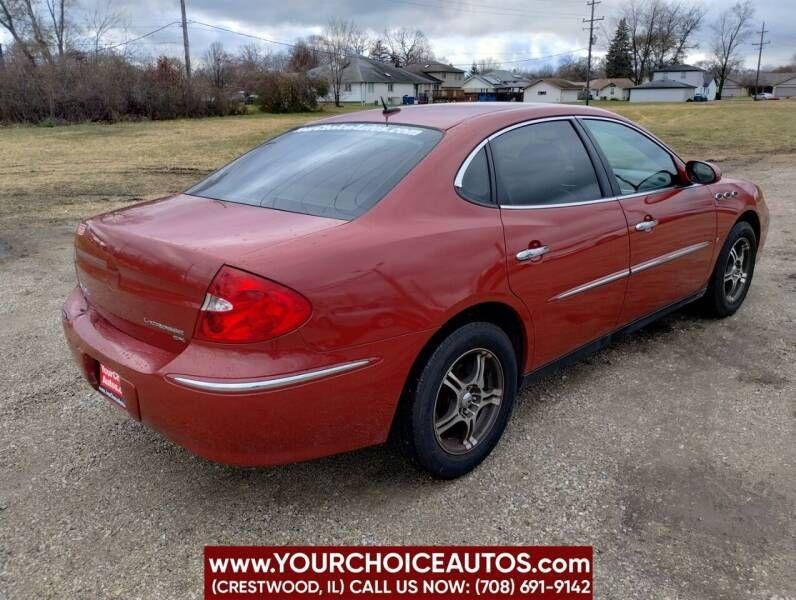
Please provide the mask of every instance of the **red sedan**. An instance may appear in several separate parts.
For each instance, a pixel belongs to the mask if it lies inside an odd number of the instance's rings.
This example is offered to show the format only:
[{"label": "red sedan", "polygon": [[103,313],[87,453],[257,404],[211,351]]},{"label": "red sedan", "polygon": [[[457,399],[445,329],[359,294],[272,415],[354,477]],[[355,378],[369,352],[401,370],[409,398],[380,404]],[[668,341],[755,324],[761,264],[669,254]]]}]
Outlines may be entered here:
[{"label": "red sedan", "polygon": [[768,211],[757,185],[724,177],[709,163],[685,162],[653,135],[613,113],[587,107],[484,103],[408,107],[395,114],[375,110],[336,117],[294,129],[259,146],[181,194],[97,216],[78,225],[75,244],[78,285],[62,309],[68,343],[87,380],[121,409],[199,455],[234,465],[269,465],[309,459],[384,442],[392,430],[411,459],[434,476],[451,479],[476,467],[499,442],[522,384],[694,300],[718,318],[733,314],[744,301],[768,226]]}]

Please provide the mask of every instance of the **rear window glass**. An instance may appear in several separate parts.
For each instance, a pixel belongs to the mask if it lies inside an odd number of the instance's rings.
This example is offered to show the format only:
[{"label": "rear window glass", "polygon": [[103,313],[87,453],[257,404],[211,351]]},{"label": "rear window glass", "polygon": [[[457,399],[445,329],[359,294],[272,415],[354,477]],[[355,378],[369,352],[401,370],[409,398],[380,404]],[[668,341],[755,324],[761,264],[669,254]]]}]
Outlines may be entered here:
[{"label": "rear window glass", "polygon": [[313,124],[299,128],[271,140],[242,156],[185,192],[197,196],[319,216],[350,220],[356,218],[377,203],[416,165],[423,159],[442,137],[442,132],[428,128],[372,123]]}]

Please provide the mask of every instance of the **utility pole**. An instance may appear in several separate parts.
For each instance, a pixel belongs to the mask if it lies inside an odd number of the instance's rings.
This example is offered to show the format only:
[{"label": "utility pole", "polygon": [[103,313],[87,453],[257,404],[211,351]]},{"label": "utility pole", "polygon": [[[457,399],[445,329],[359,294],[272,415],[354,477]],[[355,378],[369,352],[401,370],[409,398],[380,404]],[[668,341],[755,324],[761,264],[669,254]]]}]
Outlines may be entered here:
[{"label": "utility pole", "polygon": [[185,59],[185,63],[187,82],[187,86],[190,91],[191,84],[191,69],[190,58],[189,43],[187,22],[185,0],[180,0],[181,7],[183,38]]},{"label": "utility pole", "polygon": [[604,20],[604,17],[595,18],[595,5],[600,4],[601,0],[590,0],[586,2],[587,6],[590,6],[590,19],[583,19],[583,23],[589,23],[588,32],[589,30],[589,37],[588,54],[587,71],[586,86],[585,90],[586,94],[586,105],[589,105],[590,101],[591,64],[592,62],[592,49],[594,41],[594,23]]},{"label": "utility pole", "polygon": [[0,45],[0,68],[3,68],[4,64],[4,60],[3,49],[1,42]]},{"label": "utility pole", "polygon": [[757,45],[759,49],[757,67],[756,73],[755,86],[753,98],[756,102],[757,98],[759,79],[763,46],[769,44],[771,41],[764,41],[764,35],[768,32],[765,28],[765,22],[763,22],[762,28],[760,32],[760,42],[752,45]]}]

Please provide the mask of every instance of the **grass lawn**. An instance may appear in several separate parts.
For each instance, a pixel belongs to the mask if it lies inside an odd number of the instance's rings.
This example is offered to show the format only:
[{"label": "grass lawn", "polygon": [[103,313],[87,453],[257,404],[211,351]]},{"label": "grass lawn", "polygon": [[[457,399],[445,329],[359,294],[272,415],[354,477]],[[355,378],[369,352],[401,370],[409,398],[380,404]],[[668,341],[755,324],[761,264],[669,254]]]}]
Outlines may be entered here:
[{"label": "grass lawn", "polygon": [[[236,117],[116,124],[112,125],[88,124],[50,128],[28,127],[0,128],[0,216],[65,217],[88,215],[133,199],[154,197],[181,190],[205,174],[267,138],[307,121],[357,108],[347,107],[342,109],[328,108],[319,113],[276,115],[257,113]],[[796,101],[757,102],[727,101],[715,103],[639,104],[600,101],[595,104],[626,116],[645,126],[670,144],[686,159],[696,158],[722,160],[760,154],[796,152]]]}]

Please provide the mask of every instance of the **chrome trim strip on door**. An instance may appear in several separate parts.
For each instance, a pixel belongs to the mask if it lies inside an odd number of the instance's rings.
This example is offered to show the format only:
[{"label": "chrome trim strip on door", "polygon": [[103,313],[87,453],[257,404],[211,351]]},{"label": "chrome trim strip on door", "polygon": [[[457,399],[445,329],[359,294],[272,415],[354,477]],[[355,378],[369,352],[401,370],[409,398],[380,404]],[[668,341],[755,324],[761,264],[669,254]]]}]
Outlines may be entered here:
[{"label": "chrome trim strip on door", "polygon": [[630,267],[631,275],[669,262],[697,251],[711,245],[711,241],[706,241],[688,246],[643,262]]},{"label": "chrome trim strip on door", "polygon": [[601,286],[623,278],[630,275],[630,269],[625,269],[586,283],[561,293],[550,299],[550,301],[554,301],[563,299]]},{"label": "chrome trim strip on door", "polygon": [[694,187],[698,184],[693,184],[689,186],[671,186],[664,188],[629,194],[609,197],[586,201],[563,203],[532,205],[500,205],[500,209],[511,210],[527,210],[534,209],[557,208],[595,204],[598,203],[615,201],[653,195],[660,193],[677,189],[678,190],[688,189],[690,187]]},{"label": "chrome trim strip on door", "polygon": [[206,391],[227,393],[236,392],[246,392],[276,389],[308,382],[330,376],[347,372],[373,363],[377,359],[363,359],[296,374],[269,378],[255,381],[229,382],[208,381],[180,375],[168,375],[169,378],[185,386]]}]

